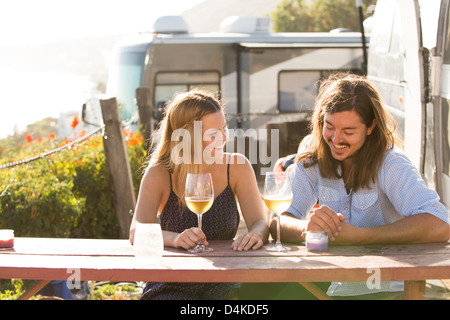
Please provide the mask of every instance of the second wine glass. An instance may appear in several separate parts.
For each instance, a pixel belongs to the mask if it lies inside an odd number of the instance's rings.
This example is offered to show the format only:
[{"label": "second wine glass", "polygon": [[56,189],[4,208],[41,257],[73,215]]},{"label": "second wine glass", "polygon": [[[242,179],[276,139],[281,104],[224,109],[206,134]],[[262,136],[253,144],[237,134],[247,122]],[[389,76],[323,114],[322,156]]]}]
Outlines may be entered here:
[{"label": "second wine glass", "polygon": [[[202,215],[208,211],[211,207],[213,203],[214,199],[214,192],[212,180],[210,173],[194,174],[189,173],[186,178],[185,199],[186,204],[191,211],[197,214],[198,220],[198,227],[202,230]],[[187,251],[194,253],[212,251],[212,249],[204,246],[202,242],[199,242],[196,247]]]},{"label": "second wine glass", "polygon": [[282,213],[288,209],[292,201],[293,195],[289,175],[284,172],[267,172],[265,179],[264,192],[263,196],[264,202],[271,212],[277,215],[277,236],[275,245],[267,248],[267,250],[280,252],[289,250],[291,249],[282,245],[280,235],[280,217]]}]

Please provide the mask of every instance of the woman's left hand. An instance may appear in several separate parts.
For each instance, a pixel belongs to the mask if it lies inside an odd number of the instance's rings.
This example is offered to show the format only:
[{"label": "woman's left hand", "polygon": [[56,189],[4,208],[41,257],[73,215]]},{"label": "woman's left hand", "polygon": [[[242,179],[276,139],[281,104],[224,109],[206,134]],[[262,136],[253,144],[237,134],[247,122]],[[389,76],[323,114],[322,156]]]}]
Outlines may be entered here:
[{"label": "woman's left hand", "polygon": [[261,237],[255,234],[251,233],[244,233],[237,237],[234,241],[232,245],[232,249],[238,251],[246,251],[252,248],[254,250],[259,248],[263,245],[263,241]]}]

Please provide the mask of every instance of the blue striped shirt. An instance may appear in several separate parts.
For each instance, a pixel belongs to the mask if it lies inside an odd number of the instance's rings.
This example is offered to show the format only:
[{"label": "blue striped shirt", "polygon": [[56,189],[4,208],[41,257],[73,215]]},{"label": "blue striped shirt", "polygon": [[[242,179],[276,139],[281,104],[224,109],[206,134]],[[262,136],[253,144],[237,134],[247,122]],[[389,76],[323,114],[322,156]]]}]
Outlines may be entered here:
[{"label": "blue striped shirt", "polygon": [[[447,208],[439,201],[439,195],[433,190],[427,187],[425,182],[418,171],[404,153],[398,148],[387,152],[378,173],[377,180],[368,188],[347,192],[342,179],[322,178],[317,165],[305,169],[301,163],[296,164],[291,172],[291,177],[293,193],[293,200],[288,212],[303,220],[317,202],[321,205],[326,205],[336,212],[345,215],[345,221],[357,227],[374,227],[392,223],[406,217],[422,213],[429,213],[448,223],[449,215]],[[366,292],[367,288],[365,283],[358,287],[356,283],[347,287],[343,283],[338,284],[334,283],[329,289],[328,294],[333,295],[348,295],[370,293],[381,291],[397,291],[403,289],[396,283],[384,283],[382,290]]]}]

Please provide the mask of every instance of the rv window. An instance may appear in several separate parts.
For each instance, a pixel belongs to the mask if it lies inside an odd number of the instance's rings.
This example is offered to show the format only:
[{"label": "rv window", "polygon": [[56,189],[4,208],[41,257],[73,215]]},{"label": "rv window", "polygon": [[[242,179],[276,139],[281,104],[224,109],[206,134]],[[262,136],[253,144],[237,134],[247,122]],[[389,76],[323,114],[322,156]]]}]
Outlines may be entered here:
[{"label": "rv window", "polygon": [[217,95],[219,94],[219,85],[199,85],[157,85],[155,89],[155,105],[161,102],[166,102],[172,99],[175,94],[193,89],[199,89],[203,90],[208,91]]},{"label": "rv window", "polygon": [[314,103],[317,92],[316,84],[320,79],[321,75],[320,71],[283,71],[279,73],[279,112],[305,112],[312,111],[314,107]]},{"label": "rv window", "polygon": [[204,72],[161,72],[156,74],[156,84],[187,84],[214,83],[218,84],[220,79],[219,72],[213,71],[208,71]]},{"label": "rv window", "polygon": [[397,5],[395,10],[391,10],[391,5],[390,1],[378,1],[377,4],[377,8],[375,12],[374,19],[374,23],[373,30],[377,30],[376,37],[371,37],[371,46],[375,47],[377,52],[382,52],[387,53],[391,51],[390,48],[391,44],[395,43],[399,39],[392,39],[392,37],[397,38],[396,32],[398,28],[394,28],[394,20],[400,21],[400,17],[398,15],[398,9]]},{"label": "rv window", "polygon": [[110,96],[115,96],[121,106],[121,114],[122,120],[126,121],[130,119],[135,112],[137,108],[134,101],[135,97],[135,89],[141,85],[141,80],[143,65],[145,57],[145,53],[138,53],[122,52],[117,58],[117,63],[113,65],[110,78],[108,82],[107,94]]},{"label": "rv window", "polygon": [[186,85],[157,85],[155,89],[155,104],[156,104],[163,101],[164,102],[168,101],[172,99],[175,93],[176,93],[188,90]]},{"label": "rv window", "polygon": [[196,88],[212,92],[218,94],[220,89],[219,85],[220,79],[219,72],[164,72],[156,74],[154,104],[156,105],[162,102],[166,102],[172,99],[175,94],[184,91],[190,90]]}]

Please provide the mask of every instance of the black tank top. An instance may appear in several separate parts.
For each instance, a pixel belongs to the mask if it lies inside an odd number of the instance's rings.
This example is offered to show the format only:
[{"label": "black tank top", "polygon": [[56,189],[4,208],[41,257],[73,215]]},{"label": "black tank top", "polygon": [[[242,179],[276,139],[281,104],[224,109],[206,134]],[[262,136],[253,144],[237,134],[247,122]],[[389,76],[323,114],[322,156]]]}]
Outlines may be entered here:
[{"label": "black tank top", "polygon": [[[202,219],[202,229],[208,240],[232,240],[236,234],[239,224],[240,218],[235,197],[229,184],[229,162],[228,160],[227,171],[227,186],[222,193],[216,197],[210,210],[203,214]],[[198,218],[196,214],[191,211],[184,205],[180,205],[179,198],[172,189],[172,177],[170,174],[170,181],[171,191],[167,202],[160,216],[160,223],[163,230],[180,233],[187,229],[198,226]]]}]

